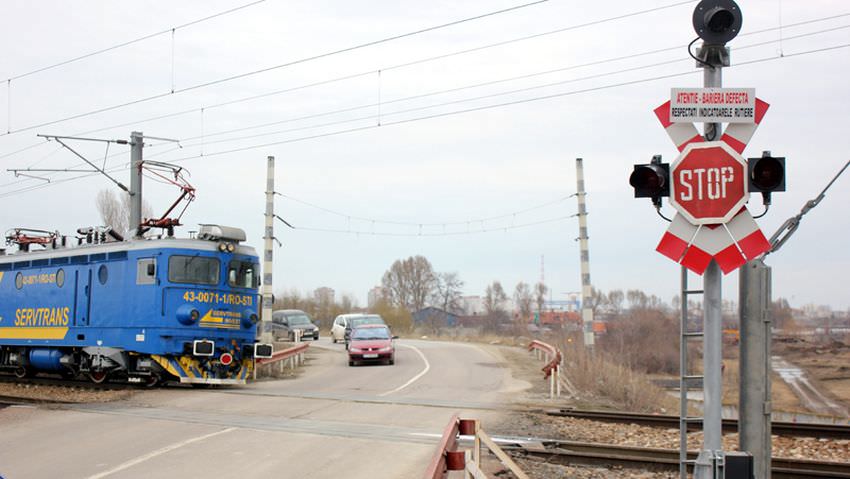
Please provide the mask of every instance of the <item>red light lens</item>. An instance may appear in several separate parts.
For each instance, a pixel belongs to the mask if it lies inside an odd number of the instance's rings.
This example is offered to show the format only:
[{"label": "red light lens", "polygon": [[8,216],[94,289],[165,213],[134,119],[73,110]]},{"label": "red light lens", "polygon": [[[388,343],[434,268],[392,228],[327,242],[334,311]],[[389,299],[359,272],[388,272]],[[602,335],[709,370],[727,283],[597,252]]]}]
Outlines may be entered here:
[{"label": "red light lens", "polygon": [[230,365],[233,361],[233,357],[232,355],[228,353],[223,353],[220,358],[220,362],[224,365]]}]

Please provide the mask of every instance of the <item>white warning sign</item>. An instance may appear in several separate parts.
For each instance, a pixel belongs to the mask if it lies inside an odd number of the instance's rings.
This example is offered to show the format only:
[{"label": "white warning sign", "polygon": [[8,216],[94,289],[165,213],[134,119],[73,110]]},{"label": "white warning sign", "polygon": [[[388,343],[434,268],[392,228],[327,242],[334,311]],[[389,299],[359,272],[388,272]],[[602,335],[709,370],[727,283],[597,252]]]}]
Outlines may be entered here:
[{"label": "white warning sign", "polygon": [[671,92],[670,111],[670,121],[674,123],[693,122],[734,123],[755,123],[755,88],[672,88]]}]

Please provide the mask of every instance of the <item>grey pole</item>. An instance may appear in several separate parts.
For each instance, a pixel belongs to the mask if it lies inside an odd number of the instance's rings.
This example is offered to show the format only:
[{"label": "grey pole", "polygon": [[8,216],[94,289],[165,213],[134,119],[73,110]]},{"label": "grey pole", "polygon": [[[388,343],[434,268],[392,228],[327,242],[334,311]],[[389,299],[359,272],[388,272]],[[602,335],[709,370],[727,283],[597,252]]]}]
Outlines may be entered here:
[{"label": "grey pole", "polygon": [[586,196],[583,169],[583,162],[582,158],[576,158],[577,182],[578,215],[579,223],[579,238],[580,244],[581,266],[582,298],[582,313],[584,346],[592,352],[595,344],[595,340],[593,328],[593,311],[590,306],[592,302],[592,296],[589,265],[589,254],[587,226]]},{"label": "grey pole", "polygon": [[131,168],[130,195],[129,230],[135,238],[141,238],[142,234],[139,227],[142,221],[142,169],[143,157],[144,137],[143,133],[135,131],[131,133]]},{"label": "grey pole", "polygon": [[273,225],[274,217],[274,164],[275,158],[272,156],[267,156],[267,176],[265,218],[264,253],[263,276],[263,293],[261,323],[261,337],[263,342],[271,343],[273,340],[269,327],[272,317],[273,301],[273,251],[274,229]]},{"label": "grey pole", "polygon": [[770,378],[771,318],[769,305],[771,301],[771,269],[760,259],[749,262],[739,269],[740,346],[739,427],[740,450],[749,452],[753,457],[755,477],[769,479],[771,471],[771,389]]},{"label": "grey pole", "polygon": [[[696,463],[694,473],[695,479],[715,478],[715,458],[722,454],[722,298],[721,294],[722,278],[720,269],[716,261],[712,260],[705,272],[703,282],[704,297],[703,376],[704,411],[703,430],[704,434],[703,445]],[[722,86],[722,66],[728,63],[728,50],[725,46],[703,45],[698,55],[706,64],[701,65],[704,70],[704,88],[718,88]],[[705,141],[720,141],[722,126],[718,123],[705,123]]]}]

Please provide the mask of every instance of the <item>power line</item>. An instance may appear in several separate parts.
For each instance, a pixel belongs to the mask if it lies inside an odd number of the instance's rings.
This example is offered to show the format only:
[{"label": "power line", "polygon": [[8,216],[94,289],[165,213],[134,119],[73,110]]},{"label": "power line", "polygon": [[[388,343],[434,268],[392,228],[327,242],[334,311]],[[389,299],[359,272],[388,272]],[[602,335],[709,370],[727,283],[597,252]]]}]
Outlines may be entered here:
[{"label": "power line", "polygon": [[[397,125],[479,111],[569,96],[665,79],[695,74],[701,72],[695,70],[675,73],[576,90],[482,106],[384,123],[380,125],[369,125],[324,133],[288,139],[280,141],[254,145],[175,159],[170,162],[181,162],[196,159],[246,151],[273,146],[329,137],[379,128],[383,126]],[[815,53],[831,51],[850,47],[850,43],[846,43],[827,47],[788,54],[779,55],[738,63],[733,66],[739,66],[759,63]],[[22,188],[0,194],[0,198],[43,188],[49,186],[87,177],[92,175],[81,175],[45,184]],[[107,170],[111,172],[126,169],[121,166]]]},{"label": "power line", "polygon": [[476,223],[482,223],[512,217],[559,203],[569,199],[570,195],[559,198],[519,210],[508,213],[487,217],[472,219],[464,221],[420,222],[415,222],[392,220],[382,220],[354,215],[341,212],[317,205],[282,193],[282,197],[297,203],[331,214],[351,220],[361,221],[376,224],[385,224],[401,226],[427,227],[440,226],[453,226]]},{"label": "power line", "polygon": [[526,223],[507,226],[493,227],[487,228],[469,229],[465,231],[434,232],[403,233],[360,230],[341,229],[292,226],[295,231],[308,231],[312,232],[354,234],[354,235],[373,236],[404,237],[436,237],[459,236],[483,233],[498,232],[505,232],[516,229],[567,220],[573,216],[563,216],[554,218]]},{"label": "power line", "polygon": [[401,34],[311,56],[261,69],[230,76],[178,89],[133,100],[119,104],[101,108],[55,120],[7,131],[0,136],[5,136],[88,116],[106,112],[180,93],[191,91],[251,76],[324,58],[413,36],[497,15],[548,2],[550,0],[535,0],[535,1],[462,19]]},{"label": "power line", "polygon": [[[157,116],[140,120],[133,121],[78,133],[82,135],[94,133],[109,129],[133,125],[137,123],[163,119],[244,102],[318,86],[357,78],[438,60],[506,45],[532,39],[587,27],[654,12],[690,3],[693,1],[689,0],[638,11],[612,17],[609,17],[580,24],[572,25],[545,32],[520,37],[467,49],[415,60],[403,63],[362,72],[319,81],[308,84],[241,98],[229,101]],[[646,55],[675,49],[680,47],[669,48],[642,53],[636,55]],[[30,148],[30,147],[0,156],[0,159]],[[773,30],[768,29],[757,32],[751,32],[750,34]],[[793,24],[786,27],[794,27]]]},{"label": "power line", "polygon": [[[371,119],[386,117],[472,101],[553,86],[561,84],[602,77],[682,61],[682,59],[642,66],[575,79],[568,80],[487,95],[402,110],[319,124],[278,131],[208,142],[206,144],[236,141],[271,135],[338,125]],[[563,68],[482,83],[446,90],[388,101],[387,104],[422,97],[497,83],[580,67],[585,65],[577,65]],[[233,132],[254,129],[275,124],[283,123],[375,106],[377,104],[371,104],[350,108],[268,123],[205,135],[207,137]],[[795,39],[850,27],[846,25],[839,27],[797,35],[788,39]],[[754,47],[776,42],[776,40],[768,41],[739,47],[738,50]],[[626,56],[592,62],[591,64],[604,63],[609,61],[630,57]],[[10,186],[27,180],[9,183],[2,186]],[[181,148],[175,148],[161,153],[167,153]],[[635,57],[644,55],[640,53],[629,56]],[[118,156],[122,153],[117,153],[109,157]],[[190,137],[189,140],[200,137]],[[657,52],[657,50],[645,53]],[[160,156],[159,153],[152,156]]]},{"label": "power line", "polygon": [[255,5],[263,2],[266,0],[258,0],[253,2],[246,4],[180,25],[157,32],[145,35],[141,37],[121,43],[99,50],[46,66],[24,73],[9,77],[7,81],[12,81],[59,67],[114,50],[140,42],[187,27],[238,11]]},{"label": "power line", "polygon": [[[104,127],[77,133],[77,135],[85,135],[116,128],[134,125],[138,123],[174,117],[254,100],[361,77],[387,71],[496,47],[571,30],[656,11],[681,5],[691,2],[679,2],[654,8],[565,27],[540,33],[488,44],[473,48],[425,58],[368,71],[347,75],[274,91],[194,108]],[[675,46],[631,54],[529,75],[533,76],[577,68],[596,65],[676,50],[682,46]],[[791,28],[850,16],[850,13],[843,13],[750,32],[742,33],[739,37],[760,34],[786,28]],[[0,155],[2,159],[45,144],[47,142],[34,144],[6,154]],[[250,129],[255,127],[249,127],[204,135],[206,137]],[[742,49],[776,42],[782,40],[771,40],[766,42],[740,47]],[[798,38],[833,30],[822,30],[792,37]],[[284,120],[256,126],[257,127],[283,123],[295,120]],[[377,103],[353,108],[354,109],[377,106]],[[296,120],[326,115],[322,113],[314,116],[296,118]],[[338,113],[352,110],[353,109],[336,110],[329,113]],[[189,140],[201,137],[190,137]]]}]

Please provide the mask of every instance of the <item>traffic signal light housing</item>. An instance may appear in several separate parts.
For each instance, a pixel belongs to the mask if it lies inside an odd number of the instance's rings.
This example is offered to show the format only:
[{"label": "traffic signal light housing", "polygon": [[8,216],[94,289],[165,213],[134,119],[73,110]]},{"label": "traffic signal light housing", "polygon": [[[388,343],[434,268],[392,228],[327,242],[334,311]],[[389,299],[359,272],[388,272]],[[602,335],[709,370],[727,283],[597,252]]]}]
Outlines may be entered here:
[{"label": "traffic signal light housing", "polygon": [[702,0],[695,8],[692,20],[694,29],[700,38],[708,45],[724,45],[739,33],[742,25],[742,12],[736,3],[732,0]]},{"label": "traffic signal light housing", "polygon": [[762,192],[764,204],[771,205],[771,193],[775,191],[785,191],[785,157],[773,157],[769,151],[764,151],[761,158],[749,158],[747,162],[748,172],[749,192]]},{"label": "traffic signal light housing", "polygon": [[650,164],[635,164],[633,171],[629,178],[629,183],[634,189],[635,198],[651,198],[654,206],[661,207],[661,197],[669,197],[670,193],[670,182],[669,163],[661,163],[661,155],[654,155]]}]

